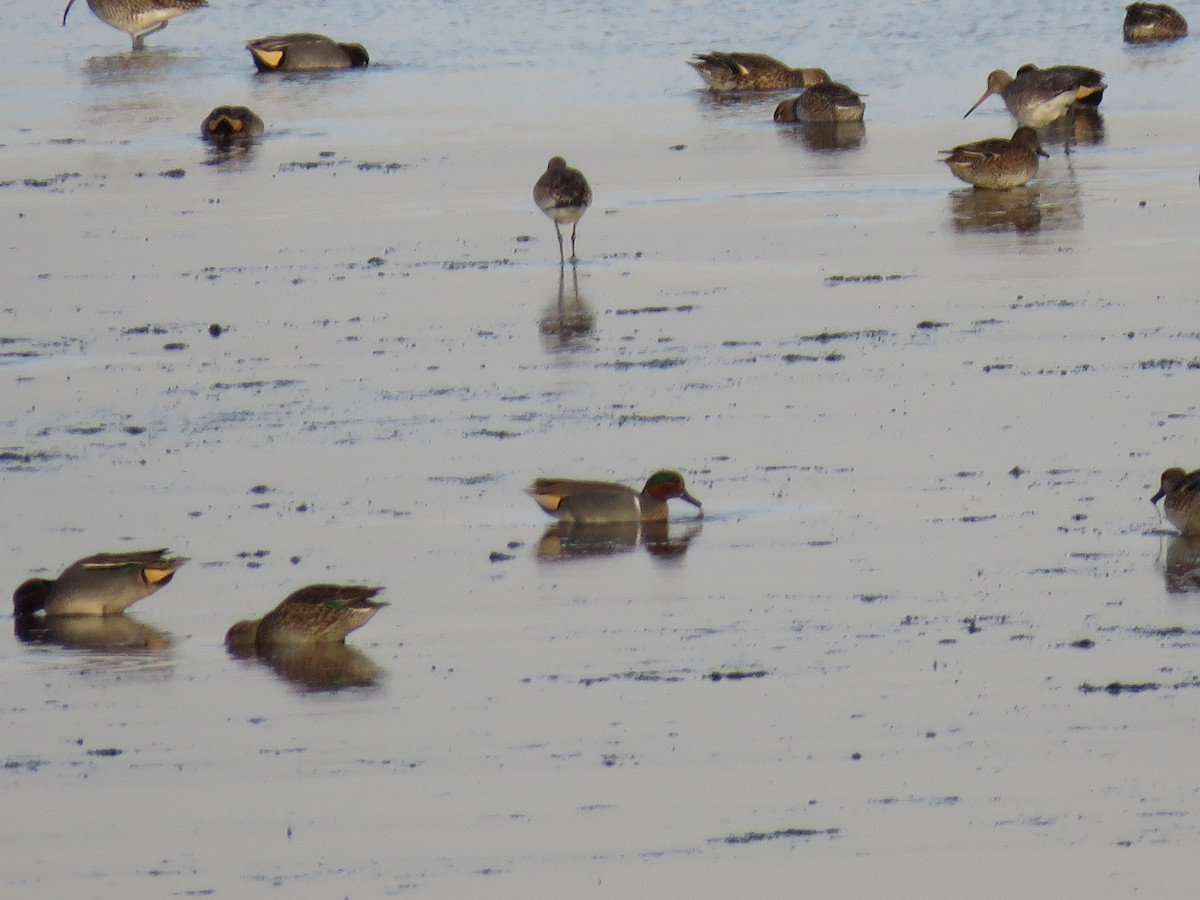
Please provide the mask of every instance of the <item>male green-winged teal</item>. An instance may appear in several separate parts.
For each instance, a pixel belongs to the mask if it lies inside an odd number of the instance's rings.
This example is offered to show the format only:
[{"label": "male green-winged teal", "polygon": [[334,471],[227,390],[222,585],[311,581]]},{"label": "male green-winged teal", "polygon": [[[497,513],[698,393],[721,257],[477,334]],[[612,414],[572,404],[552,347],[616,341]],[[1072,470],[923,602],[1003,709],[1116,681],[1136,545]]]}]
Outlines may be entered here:
[{"label": "male green-winged teal", "polygon": [[711,91],[771,91],[809,87],[831,81],[827,72],[820,68],[792,68],[771,56],[757,53],[712,51],[707,53],[699,53],[688,62],[700,75]]},{"label": "male green-winged teal", "polygon": [[[207,0],[87,0],[88,7],[103,22],[118,30],[126,32],[131,37],[133,50],[143,49],[145,37],[166,28],[170,19],[208,5]],[[62,25],[65,26],[68,13],[75,0],[69,0],[63,12]]]},{"label": "male green-winged teal", "polygon": [[1049,156],[1040,145],[1038,135],[1032,127],[1020,126],[1010,139],[990,138],[955,147],[951,150],[938,151],[948,154],[942,161],[946,163],[955,177],[978,188],[993,189],[1008,189],[1024,185],[1037,175],[1040,156]]},{"label": "male green-winged teal", "polygon": [[1200,535],[1200,470],[1188,472],[1177,466],[1165,470],[1161,476],[1160,489],[1151,498],[1152,503],[1165,498],[1163,508],[1167,519],[1185,535]]},{"label": "male green-winged teal", "polygon": [[231,627],[226,636],[226,645],[241,647],[312,643],[342,643],[349,633],[363,626],[382,608],[388,604],[373,599],[383,588],[350,585],[314,584],[295,591],[261,619],[241,621]]},{"label": "male green-winged teal", "polygon": [[69,615],[104,616],[120,614],[131,604],[152,594],[170,582],[178,568],[186,562],[185,558],[168,556],[166,548],[122,553],[100,553],[72,563],[57,579],[32,578],[21,584],[13,594],[14,614],[19,617],[28,616],[43,610],[49,616]]},{"label": "male green-winged teal", "polygon": [[859,95],[846,85],[835,82],[828,82],[805,89],[798,97],[780,102],[774,113],[774,121],[782,123],[829,123],[862,122],[865,111],[865,104]]},{"label": "male green-winged teal", "polygon": [[358,43],[339,43],[326,36],[312,33],[294,33],[269,36],[250,41],[245,46],[250,53],[259,72],[284,71],[309,71],[341,69],[363,67],[369,65],[369,56],[364,46]]},{"label": "male green-winged teal", "polygon": [[265,127],[261,118],[246,106],[219,106],[214,108],[204,120],[201,126],[200,133],[203,138],[216,146],[223,147],[247,143],[264,135]]},{"label": "male green-winged teal", "polygon": [[585,176],[576,169],[569,167],[563,157],[555,156],[549,160],[546,170],[536,181],[532,193],[535,203],[543,213],[554,221],[560,254],[560,262],[565,262],[561,224],[572,224],[571,234],[572,260],[576,259],[575,243],[577,223],[592,202],[592,190]]},{"label": "male green-winged teal", "polygon": [[675,471],[662,470],[651,475],[640,493],[622,484],[608,482],[551,478],[538,478],[527,491],[544,511],[561,521],[585,524],[599,524],[634,521],[662,521],[668,518],[667,500],[678,497],[699,508],[701,503],[687,492],[682,475]]},{"label": "male green-winged teal", "polygon": [[1124,41],[1133,43],[1168,41],[1187,36],[1188,26],[1183,16],[1170,5],[1138,2],[1127,5],[1123,28]]},{"label": "male green-winged teal", "polygon": [[1088,67],[1068,65],[1054,66],[1042,69],[1033,64],[1027,64],[1018,69],[1015,78],[1003,70],[995,70],[988,75],[986,91],[964,116],[968,116],[990,96],[999,95],[1020,125],[1040,128],[1064,116],[1075,103],[1094,105],[1099,103],[1107,86],[1102,80],[1104,74]]}]

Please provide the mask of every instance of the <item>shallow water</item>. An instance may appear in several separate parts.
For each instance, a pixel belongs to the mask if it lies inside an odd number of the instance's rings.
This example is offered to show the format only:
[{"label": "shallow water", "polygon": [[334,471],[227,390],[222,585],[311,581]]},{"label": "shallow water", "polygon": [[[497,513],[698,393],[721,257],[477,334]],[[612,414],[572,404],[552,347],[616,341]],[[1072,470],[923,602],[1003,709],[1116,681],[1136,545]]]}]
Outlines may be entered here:
[{"label": "shallow water", "polygon": [[[1194,277],[1199,202],[1192,43],[1125,49],[1118,8],[1021,4],[989,19],[966,5],[882,3],[871,17],[837,6],[593,3],[559,12],[518,4],[222,4],[176,21],[139,55],[89,13],[1,3],[22,37],[0,64],[10,128],[0,149],[0,402],[1,568],[11,586],[100,550],[168,545],[192,561],[121,623],[23,634],[0,644],[3,787],[3,882],[14,895],[428,896],[766,894],[957,896],[1190,897],[1199,808],[1188,752],[1198,716],[1196,558],[1146,502],[1166,465],[1196,465]],[[1092,63],[1110,77],[1099,124],[1068,154],[1052,134],[1039,180],[1004,199],[962,189],[937,161],[936,149],[1013,129],[998,99],[962,121],[990,69],[1031,61]],[[708,47],[756,49],[829,71],[868,95],[866,128],[842,151],[769,121],[777,97],[714,103],[682,60]],[[338,654],[248,661],[225,653],[225,628],[316,580],[384,584],[390,604]],[[683,506],[668,533],[589,536],[551,530],[522,487],[549,472],[638,482],[661,465],[682,469],[706,513]],[[365,42],[374,62],[366,71],[285,79],[255,77],[243,40],[299,28]],[[589,174],[597,202],[579,226],[580,266],[560,272],[553,235],[528,193],[552,152]],[[216,103],[247,103],[265,117],[269,136],[246,156],[214,159],[196,133]]]}]

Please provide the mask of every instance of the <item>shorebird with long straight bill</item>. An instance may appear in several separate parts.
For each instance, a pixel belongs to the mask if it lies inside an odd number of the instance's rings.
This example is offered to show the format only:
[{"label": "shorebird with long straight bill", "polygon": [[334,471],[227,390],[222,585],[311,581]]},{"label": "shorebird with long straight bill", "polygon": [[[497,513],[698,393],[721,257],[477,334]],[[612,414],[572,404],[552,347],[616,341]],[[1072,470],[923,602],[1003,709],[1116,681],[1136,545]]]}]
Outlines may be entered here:
[{"label": "shorebird with long straight bill", "polygon": [[990,96],[1000,96],[1010,112],[1022,126],[1040,128],[1062,117],[1077,103],[1097,104],[1107,86],[1101,79],[1103,74],[1096,70],[1080,66],[1057,66],[1041,69],[1031,63],[1019,68],[1015,77],[1002,70],[995,70],[988,75],[986,91],[965,114],[965,119]]}]

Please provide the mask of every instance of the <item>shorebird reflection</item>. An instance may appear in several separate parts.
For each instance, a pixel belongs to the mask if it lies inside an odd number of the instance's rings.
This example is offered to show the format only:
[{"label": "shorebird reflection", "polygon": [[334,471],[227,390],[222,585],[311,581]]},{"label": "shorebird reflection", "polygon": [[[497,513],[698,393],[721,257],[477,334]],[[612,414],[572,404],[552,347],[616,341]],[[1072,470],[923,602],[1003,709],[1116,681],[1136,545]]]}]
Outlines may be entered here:
[{"label": "shorebird reflection", "polygon": [[539,329],[547,352],[559,352],[584,349],[590,345],[595,326],[595,314],[580,293],[577,266],[571,264],[571,291],[566,291],[566,266],[560,266],[556,298],[546,307],[539,319]]}]

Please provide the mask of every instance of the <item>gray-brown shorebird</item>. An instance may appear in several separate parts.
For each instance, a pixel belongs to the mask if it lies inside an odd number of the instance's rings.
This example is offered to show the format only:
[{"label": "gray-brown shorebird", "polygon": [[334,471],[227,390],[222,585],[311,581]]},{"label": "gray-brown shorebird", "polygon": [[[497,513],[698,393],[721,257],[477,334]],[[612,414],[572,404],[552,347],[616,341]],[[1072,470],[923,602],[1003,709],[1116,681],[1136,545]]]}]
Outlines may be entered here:
[{"label": "gray-brown shorebird", "polygon": [[995,70],[988,75],[986,91],[963,116],[968,116],[990,96],[999,95],[1020,125],[1040,128],[1064,116],[1074,104],[1095,105],[1099,103],[1107,86],[1102,80],[1103,74],[1097,70],[1082,66],[1066,65],[1054,66],[1042,69],[1033,64],[1027,64],[1018,69],[1015,77],[1002,70]]},{"label": "gray-brown shorebird", "polygon": [[[166,28],[170,19],[208,5],[207,0],[87,0],[87,5],[99,19],[114,28],[126,32],[131,37],[133,50],[143,49],[145,37]],[[75,0],[68,0],[61,23],[65,26],[68,13]]]},{"label": "gray-brown shorebird", "polygon": [[577,223],[592,202],[592,190],[586,178],[579,170],[569,167],[563,157],[555,156],[549,160],[546,171],[540,176],[533,187],[532,196],[539,209],[554,221],[560,254],[560,262],[565,261],[561,224],[571,224],[571,261],[576,260],[576,231]]}]

